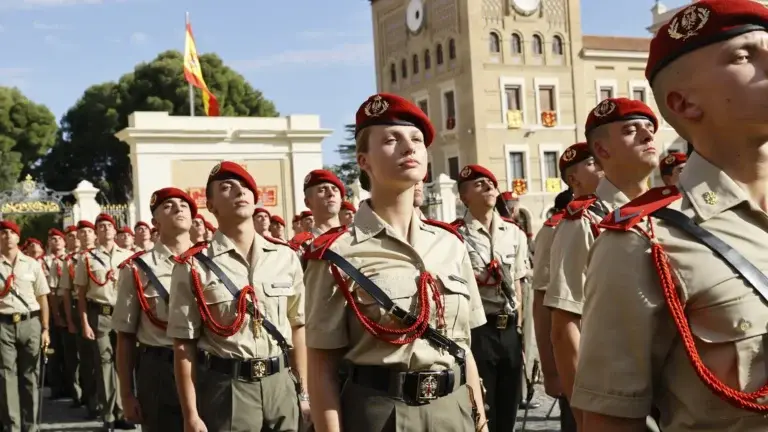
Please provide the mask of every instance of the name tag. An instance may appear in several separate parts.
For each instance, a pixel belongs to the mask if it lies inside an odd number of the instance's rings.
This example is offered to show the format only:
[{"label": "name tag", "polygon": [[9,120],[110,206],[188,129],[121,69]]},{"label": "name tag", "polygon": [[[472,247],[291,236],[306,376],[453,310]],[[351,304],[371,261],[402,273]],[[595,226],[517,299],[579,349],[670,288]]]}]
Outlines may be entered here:
[{"label": "name tag", "polygon": [[276,282],[271,284],[272,288],[282,289],[285,288],[290,288],[294,285],[293,284],[292,282],[286,282],[288,281],[284,282]]},{"label": "name tag", "polygon": [[467,284],[468,282],[462,278],[458,276],[454,275],[450,275],[449,278],[451,280],[459,282],[463,284]]}]

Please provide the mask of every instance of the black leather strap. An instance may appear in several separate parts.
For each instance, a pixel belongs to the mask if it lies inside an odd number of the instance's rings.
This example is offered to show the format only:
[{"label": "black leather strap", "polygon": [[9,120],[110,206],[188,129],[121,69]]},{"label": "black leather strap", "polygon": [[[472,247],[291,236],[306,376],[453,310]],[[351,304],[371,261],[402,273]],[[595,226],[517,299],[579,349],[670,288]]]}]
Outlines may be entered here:
[{"label": "black leather strap", "polygon": [[105,262],[92,250],[87,252],[95,259],[104,267],[108,270],[110,269],[110,266],[107,266]]},{"label": "black leather strap", "polygon": [[[31,311],[31,308],[27,301],[25,301],[23,297],[21,297],[12,286],[9,292],[12,295],[20,301],[28,311]],[[0,275],[0,283],[4,285],[5,284],[7,279],[1,274]]]},{"label": "black leather strap", "polygon": [[169,304],[169,292],[163,285],[146,262],[140,257],[136,257],[133,261],[139,268],[147,277],[150,283],[153,285],[160,296],[166,304]]},{"label": "black leather strap", "polygon": [[609,211],[602,202],[603,201],[597,200],[589,207],[588,208],[589,211],[595,214],[601,219],[605,218],[608,215]]},{"label": "black leather strap", "polygon": [[667,208],[661,208],[651,215],[666,222],[675,227],[684,231],[691,236],[698,240],[726,262],[729,266],[745,279],[762,298],[765,303],[768,303],[768,277],[747,259],[737,251],[710,232],[696,224],[688,217],[684,214],[678,211]]},{"label": "black leather strap", "polygon": [[[404,325],[409,326],[416,322],[417,318],[408,311],[397,306],[380,288],[345,259],[333,251],[326,249],[323,253],[321,259],[329,261],[336,266],[353,280],[383,308],[403,323]],[[427,326],[426,330],[420,337],[426,340],[438,349],[442,349],[454,356],[458,363],[463,366],[466,360],[466,354],[464,349],[460,347],[457,343],[446,336],[440,333],[431,326]]]},{"label": "black leather strap", "polygon": [[[239,299],[241,292],[226,274],[212,259],[201,252],[197,252],[194,256],[203,266],[207,268],[217,276],[232,295],[236,301]],[[280,348],[287,353],[289,346],[285,338],[275,326],[275,325],[264,317],[263,318],[261,325],[275,340]],[[248,302],[246,308],[249,314],[253,317],[257,316],[253,303]]]}]

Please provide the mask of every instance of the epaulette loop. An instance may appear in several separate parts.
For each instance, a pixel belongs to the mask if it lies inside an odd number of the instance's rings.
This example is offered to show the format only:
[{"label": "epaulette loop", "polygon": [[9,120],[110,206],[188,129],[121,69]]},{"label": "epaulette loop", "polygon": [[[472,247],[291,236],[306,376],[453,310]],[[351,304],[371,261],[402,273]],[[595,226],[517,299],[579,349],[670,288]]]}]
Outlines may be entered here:
[{"label": "epaulette loop", "polygon": [[332,244],[336,240],[349,230],[347,226],[340,226],[331,229],[314,239],[305,250],[302,259],[307,260],[317,260],[322,259],[323,254]]},{"label": "epaulette loop", "polygon": [[201,241],[192,246],[192,247],[183,253],[178,257],[177,261],[181,263],[185,263],[195,255],[199,252],[201,252],[208,247],[208,242],[204,241]]},{"label": "epaulette loop", "polygon": [[146,253],[147,251],[142,250],[135,253],[125,260],[118,265],[118,269],[122,269],[123,268],[130,263],[135,259],[140,256]]},{"label": "epaulette loop", "polygon": [[651,189],[642,195],[610,213],[598,225],[602,229],[621,231],[629,231],[647,216],[660,209],[668,206],[682,197],[680,191],[674,186],[665,186]]},{"label": "epaulette loop", "polygon": [[423,219],[422,221],[427,224],[433,226],[441,228],[449,232],[454,235],[463,243],[464,241],[463,237],[456,228],[452,225],[444,222],[431,219]]}]

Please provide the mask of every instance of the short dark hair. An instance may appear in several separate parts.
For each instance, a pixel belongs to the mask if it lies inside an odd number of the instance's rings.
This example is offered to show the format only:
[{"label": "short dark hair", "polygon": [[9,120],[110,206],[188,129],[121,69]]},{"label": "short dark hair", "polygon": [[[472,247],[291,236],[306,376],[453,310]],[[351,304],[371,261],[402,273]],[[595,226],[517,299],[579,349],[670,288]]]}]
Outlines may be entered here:
[{"label": "short dark hair", "polygon": [[560,192],[556,197],[554,201],[554,208],[559,211],[564,210],[567,206],[573,199],[573,191],[569,188],[564,191]]}]

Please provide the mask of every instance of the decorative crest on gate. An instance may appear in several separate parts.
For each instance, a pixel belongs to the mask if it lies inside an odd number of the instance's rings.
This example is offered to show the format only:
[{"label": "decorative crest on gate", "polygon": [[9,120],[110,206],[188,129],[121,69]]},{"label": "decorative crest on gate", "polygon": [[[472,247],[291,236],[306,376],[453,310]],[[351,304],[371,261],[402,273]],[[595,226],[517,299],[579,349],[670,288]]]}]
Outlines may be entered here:
[{"label": "decorative crest on gate", "polygon": [[8,190],[0,192],[0,214],[4,215],[13,214],[31,214],[54,213],[60,213],[64,211],[64,205],[61,198],[69,194],[54,191],[35,181],[31,175],[27,175],[24,180],[19,182],[12,188]]}]

